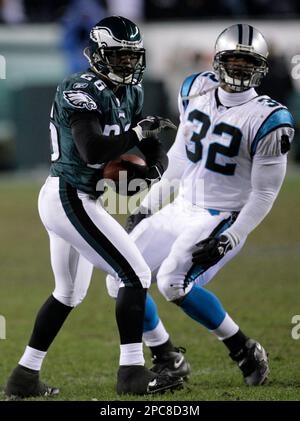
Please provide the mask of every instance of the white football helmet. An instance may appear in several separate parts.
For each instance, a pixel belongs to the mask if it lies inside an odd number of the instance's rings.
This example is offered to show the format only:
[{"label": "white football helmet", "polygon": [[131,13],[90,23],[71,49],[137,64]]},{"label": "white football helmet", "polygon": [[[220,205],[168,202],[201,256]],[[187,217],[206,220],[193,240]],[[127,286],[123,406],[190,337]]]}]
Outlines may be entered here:
[{"label": "white football helmet", "polygon": [[246,24],[235,24],[225,29],[217,38],[215,46],[215,53],[213,65],[214,69],[218,74],[220,82],[229,86],[234,91],[239,92],[250,88],[259,86],[262,79],[268,72],[268,66],[267,62],[268,52],[268,46],[262,34],[257,29],[250,25]]}]

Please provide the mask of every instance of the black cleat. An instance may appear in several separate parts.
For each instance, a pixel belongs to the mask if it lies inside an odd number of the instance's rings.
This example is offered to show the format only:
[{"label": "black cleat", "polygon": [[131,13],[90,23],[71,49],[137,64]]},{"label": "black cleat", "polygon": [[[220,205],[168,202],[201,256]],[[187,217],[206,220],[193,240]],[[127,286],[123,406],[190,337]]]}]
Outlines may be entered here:
[{"label": "black cleat", "polygon": [[244,347],[235,355],[229,354],[232,359],[237,362],[239,367],[243,374],[245,383],[249,386],[255,386],[262,385],[266,380],[270,372],[268,362],[268,356],[265,350],[259,343],[252,339],[248,339]]},{"label": "black cleat", "polygon": [[39,372],[30,369],[22,366],[18,365],[13,371],[10,376],[5,387],[4,392],[8,399],[19,399],[31,397],[45,396],[55,396],[59,394],[59,389],[50,387],[40,381],[39,376]]},{"label": "black cleat", "polygon": [[182,347],[178,347],[171,351],[166,352],[160,357],[155,356],[152,358],[153,366],[151,369],[154,373],[165,374],[171,377],[181,377],[185,380],[187,380],[191,370],[190,365],[185,359],[183,355],[186,351],[186,349]]},{"label": "black cleat", "polygon": [[118,371],[117,382],[117,393],[120,395],[126,394],[133,395],[138,395],[162,393],[182,388],[183,380],[181,377],[170,377],[165,374],[160,375],[154,373],[145,367],[143,366],[120,366]]}]

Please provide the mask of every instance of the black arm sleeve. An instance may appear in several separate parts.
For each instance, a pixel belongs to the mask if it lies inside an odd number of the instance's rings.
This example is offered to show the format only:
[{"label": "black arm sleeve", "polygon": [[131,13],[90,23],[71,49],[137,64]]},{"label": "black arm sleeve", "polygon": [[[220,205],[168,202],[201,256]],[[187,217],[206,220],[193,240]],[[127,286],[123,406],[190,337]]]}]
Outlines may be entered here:
[{"label": "black arm sleeve", "polygon": [[168,167],[168,159],[167,154],[158,138],[153,138],[149,138],[143,139],[140,143],[139,141],[138,147],[145,156],[146,162],[148,167],[157,166],[162,175]]},{"label": "black arm sleeve", "polygon": [[97,164],[106,162],[115,159],[139,143],[136,133],[131,130],[122,134],[113,136],[103,136],[97,112],[78,112],[71,115],[70,119],[70,123],[73,139],[80,155],[84,162],[88,164]]}]

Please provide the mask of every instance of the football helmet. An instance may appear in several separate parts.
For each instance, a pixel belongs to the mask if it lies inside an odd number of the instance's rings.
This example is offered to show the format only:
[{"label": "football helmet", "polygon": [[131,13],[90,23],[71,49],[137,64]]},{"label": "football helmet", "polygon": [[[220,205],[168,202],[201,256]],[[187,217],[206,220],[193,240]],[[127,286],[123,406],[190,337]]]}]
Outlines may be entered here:
[{"label": "football helmet", "polygon": [[267,61],[268,53],[268,46],[262,34],[257,29],[250,25],[246,24],[234,24],[223,31],[217,38],[215,46],[215,54],[213,64],[214,69],[218,74],[220,82],[230,87],[233,91],[240,92],[259,85],[262,79],[268,73],[268,65]]},{"label": "football helmet", "polygon": [[93,71],[107,78],[116,85],[135,85],[141,82],[146,65],[145,60],[145,50],[143,47],[143,40],[139,29],[132,21],[120,16],[112,16],[103,19],[94,26],[90,33],[90,37],[89,46],[84,50],[84,54],[87,58]]}]

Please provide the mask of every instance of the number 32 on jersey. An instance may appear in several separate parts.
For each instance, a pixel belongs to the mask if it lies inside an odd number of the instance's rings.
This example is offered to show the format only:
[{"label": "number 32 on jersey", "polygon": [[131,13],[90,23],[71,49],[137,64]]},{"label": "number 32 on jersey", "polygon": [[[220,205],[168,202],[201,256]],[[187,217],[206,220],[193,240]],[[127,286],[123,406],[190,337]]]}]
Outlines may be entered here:
[{"label": "number 32 on jersey", "polygon": [[[205,167],[210,170],[225,175],[234,175],[236,163],[227,163],[223,165],[216,162],[217,154],[232,158],[238,155],[242,137],[242,131],[236,127],[230,125],[223,122],[217,124],[212,128],[212,132],[216,137],[216,142],[214,142],[209,145]],[[203,150],[202,140],[205,138],[211,125],[210,117],[206,114],[198,110],[192,110],[188,116],[188,120],[193,123],[195,120],[201,124],[200,132],[194,132],[190,140],[194,145],[191,149],[186,145],[186,150],[187,156],[191,161],[195,163],[202,160]],[[217,138],[222,136],[224,133],[231,137],[228,147],[218,143]]]}]

